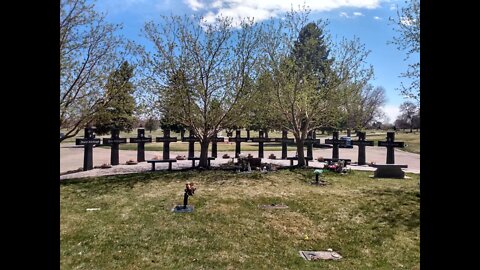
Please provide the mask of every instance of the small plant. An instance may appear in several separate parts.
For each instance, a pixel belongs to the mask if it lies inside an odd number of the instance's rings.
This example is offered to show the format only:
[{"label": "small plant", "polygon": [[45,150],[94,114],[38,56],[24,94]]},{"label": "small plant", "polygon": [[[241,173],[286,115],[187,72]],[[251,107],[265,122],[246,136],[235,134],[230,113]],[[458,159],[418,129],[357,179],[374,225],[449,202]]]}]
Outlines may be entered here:
[{"label": "small plant", "polygon": [[320,162],[324,162],[324,158],[321,156],[317,158],[317,161]]},{"label": "small plant", "polygon": [[184,155],[177,155],[176,158],[176,160],[185,160],[186,158],[186,156]]},{"label": "small plant", "polygon": [[269,155],[269,159],[276,159],[276,157],[273,153]]},{"label": "small plant", "polygon": [[160,160],[160,156],[157,155],[153,157],[152,160]]},{"label": "small plant", "polygon": [[225,154],[222,156],[223,159],[227,159],[231,157],[227,154]]}]

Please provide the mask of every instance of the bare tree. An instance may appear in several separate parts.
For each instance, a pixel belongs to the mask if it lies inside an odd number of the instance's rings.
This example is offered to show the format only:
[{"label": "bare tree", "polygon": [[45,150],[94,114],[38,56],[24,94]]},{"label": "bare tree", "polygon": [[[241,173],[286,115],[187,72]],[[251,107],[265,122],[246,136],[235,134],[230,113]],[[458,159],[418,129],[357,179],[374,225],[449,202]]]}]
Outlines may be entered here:
[{"label": "bare tree", "polygon": [[146,100],[167,119],[172,120],[191,129],[200,140],[201,150],[199,167],[207,167],[208,146],[212,137],[225,126],[232,126],[238,120],[247,105],[243,100],[249,98],[256,75],[257,53],[257,46],[260,40],[259,27],[251,20],[244,20],[238,25],[232,25],[232,19],[226,18],[219,18],[213,23],[208,23],[201,17],[177,16],[162,17],[161,24],[150,22],[144,26],[144,33],[154,46],[153,53],[144,52]]},{"label": "bare tree", "polygon": [[414,116],[416,116],[418,114],[418,110],[416,104],[412,103],[414,102],[407,101],[401,104],[399,109],[401,114],[401,119],[402,119],[410,124],[410,132],[413,132]]},{"label": "bare tree", "polygon": [[[408,5],[397,11],[397,18],[390,18],[390,20],[395,25],[394,30],[399,34],[395,37],[389,43],[396,45],[398,50],[402,51],[406,51],[406,56],[405,61],[413,56],[418,57],[420,50],[420,0],[408,0],[404,2]],[[403,95],[409,98],[413,99],[419,103],[420,99],[420,64],[419,59],[410,64],[406,72],[401,74],[401,77],[410,78],[412,82],[408,85],[401,84],[400,90]]]},{"label": "bare tree", "polygon": [[348,102],[345,103],[346,110],[347,124],[347,128],[352,128],[358,130],[362,129],[369,125],[372,121],[381,119],[384,115],[384,114],[381,108],[386,102],[385,91],[384,87],[374,87],[370,84],[367,84],[360,88],[360,91],[352,93],[349,97],[344,97]]},{"label": "bare tree", "polygon": [[81,129],[92,121],[93,117],[99,110],[108,106],[109,99],[104,96],[104,86],[110,73],[120,67],[125,51],[121,51],[123,39],[115,35],[115,31],[121,26],[107,23],[104,16],[94,11],[94,6],[86,4],[86,0],[61,0],[60,9],[60,100],[60,128],[67,130],[64,137],[59,141],[75,136]]}]

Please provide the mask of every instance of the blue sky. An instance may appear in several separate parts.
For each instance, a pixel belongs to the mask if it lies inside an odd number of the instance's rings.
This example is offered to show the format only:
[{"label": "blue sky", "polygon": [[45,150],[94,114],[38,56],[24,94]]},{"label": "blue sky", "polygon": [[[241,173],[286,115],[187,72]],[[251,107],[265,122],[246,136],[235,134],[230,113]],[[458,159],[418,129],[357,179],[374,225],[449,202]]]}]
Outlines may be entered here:
[{"label": "blue sky", "polygon": [[397,50],[395,46],[386,44],[396,34],[388,18],[396,16],[396,7],[401,8],[404,4],[404,0],[97,0],[95,4],[96,10],[107,13],[107,20],[113,23],[119,23],[123,24],[122,32],[124,36],[141,44],[146,41],[140,36],[140,31],[146,21],[157,20],[160,14],[166,15],[173,14],[180,15],[193,13],[203,15],[208,19],[212,19],[219,14],[235,16],[253,16],[256,21],[266,20],[272,17],[280,17],[293,6],[294,8],[305,3],[312,11],[310,16],[312,20],[321,19],[328,19],[330,23],[328,28],[333,36],[351,38],[356,35],[370,52],[368,63],[373,65],[375,73],[375,79],[371,81],[374,86],[381,86],[386,89],[387,103],[384,110],[390,121],[394,121],[398,113],[398,107],[405,100],[395,88],[399,87],[401,82],[408,83],[404,78],[398,76],[407,70],[408,62],[404,61],[405,57],[405,52]]}]

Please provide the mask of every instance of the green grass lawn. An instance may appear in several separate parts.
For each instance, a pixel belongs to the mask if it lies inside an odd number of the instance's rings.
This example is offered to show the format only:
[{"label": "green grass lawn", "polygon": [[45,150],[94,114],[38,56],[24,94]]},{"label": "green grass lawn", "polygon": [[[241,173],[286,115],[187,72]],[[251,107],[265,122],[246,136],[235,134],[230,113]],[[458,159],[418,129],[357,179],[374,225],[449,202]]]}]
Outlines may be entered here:
[{"label": "green grass lawn", "polygon": [[[60,245],[60,269],[419,269],[419,232],[419,175],[408,174],[412,179],[398,180],[368,178],[371,173],[356,171],[346,175],[326,174],[325,178],[330,184],[321,188],[308,184],[314,177],[311,169],[297,169],[265,174],[240,174],[218,171],[159,172],[63,181],[60,185]],[[185,181],[194,181],[198,190],[189,202],[195,206],[195,212],[188,214],[176,214],[169,211],[173,206],[182,202]],[[299,250],[324,250],[331,248],[344,256],[341,261],[304,261],[298,254]],[[286,203],[290,209],[267,210],[259,209],[259,204]],[[100,208],[100,211],[86,211],[87,208]]]},{"label": "green grass lawn", "polygon": [[[420,154],[420,132],[410,133],[401,132],[397,132],[395,135],[395,141],[404,141],[407,146],[403,148],[401,149],[408,152],[410,152]],[[375,145],[378,145],[378,141],[385,141],[386,139],[386,134],[380,135],[368,135],[367,133],[366,139],[369,140],[373,140],[375,141]]]}]

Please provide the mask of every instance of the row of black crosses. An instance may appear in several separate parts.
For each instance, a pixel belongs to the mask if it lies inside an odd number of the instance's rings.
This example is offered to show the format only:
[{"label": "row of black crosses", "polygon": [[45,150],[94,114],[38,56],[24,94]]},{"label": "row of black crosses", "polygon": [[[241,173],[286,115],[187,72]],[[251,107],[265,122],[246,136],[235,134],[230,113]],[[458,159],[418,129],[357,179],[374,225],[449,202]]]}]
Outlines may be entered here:
[{"label": "row of black crosses", "polygon": [[[282,154],[281,159],[294,159],[297,157],[287,157],[287,145],[295,140],[287,137],[287,130],[282,130],[282,138],[268,138],[268,133],[263,131],[259,131],[259,138],[250,138],[250,133],[247,129],[247,137],[242,138],[240,134],[241,130],[236,130],[236,136],[232,138],[232,133],[228,131],[229,141],[236,143],[235,152],[235,157],[239,158],[241,146],[241,142],[253,141],[259,143],[258,154],[258,158],[264,158],[264,142],[282,142]],[[94,128],[85,128],[85,133],[84,138],[76,139],[76,145],[84,145],[84,171],[93,169],[93,145],[99,145],[101,140],[95,138]],[[103,138],[103,144],[111,146],[111,165],[119,165],[119,144],[127,143],[127,138],[119,138],[119,129],[112,129],[111,134],[111,138]],[[145,143],[151,143],[153,138],[145,137],[145,129],[138,129],[138,134],[136,138],[129,138],[131,143],[137,143],[137,161],[141,162],[145,161]],[[394,147],[404,147],[404,142],[394,142],[394,132],[387,132],[387,141],[379,141],[377,145],[387,147],[387,153],[386,164],[394,164]],[[365,150],[365,146],[374,146],[374,142],[365,140],[365,132],[358,132],[359,139],[351,143],[359,146],[358,159],[358,165],[365,165],[366,155]],[[170,159],[170,151],[169,146],[171,142],[177,142],[177,137],[170,137],[170,129],[163,129],[164,137],[156,137],[156,142],[163,142],[163,159],[166,160]],[[332,154],[332,161],[339,161],[339,146],[343,145],[347,142],[338,138],[338,132],[334,130],[332,139],[326,139],[324,143],[333,145]],[[184,137],[184,130],[181,134],[181,142],[189,142],[188,155],[188,160],[199,159],[194,157],[194,143],[200,140],[194,136],[194,132],[190,130],[189,137]],[[305,141],[307,148],[307,153],[306,160],[313,160],[313,143],[320,143],[320,139],[316,139],[316,133],[312,131],[307,134]],[[212,159],[217,158],[217,142],[224,142],[224,139],[216,136],[212,139]]]}]

